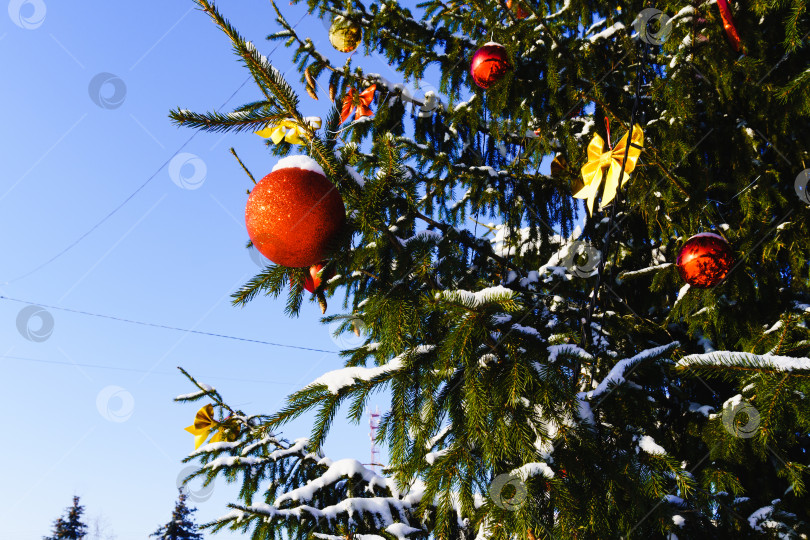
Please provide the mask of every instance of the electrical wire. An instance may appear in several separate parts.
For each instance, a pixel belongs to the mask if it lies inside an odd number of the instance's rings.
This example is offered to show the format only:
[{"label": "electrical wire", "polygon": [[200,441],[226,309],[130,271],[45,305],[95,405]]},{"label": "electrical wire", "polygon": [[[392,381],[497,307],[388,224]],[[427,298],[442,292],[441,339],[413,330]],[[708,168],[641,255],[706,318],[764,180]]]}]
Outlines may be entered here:
[{"label": "electrical wire", "polygon": [[[117,206],[89,229],[75,240],[53,256],[39,265],[28,271],[8,281],[2,283],[2,285],[7,285],[25,278],[37,272],[58,259],[68,252],[107,221],[120,210],[153,180],[196,136],[201,131],[194,131],[190,137],[144,182],[139,186]],[[251,79],[251,75],[230,95],[216,111],[222,110]],[[269,58],[282,44],[278,44],[268,55]],[[303,16],[293,27],[293,29],[303,20]]]},{"label": "electrical wire", "polygon": [[[98,369],[102,369],[131,372],[136,373],[144,373],[164,375],[178,375],[174,372],[162,372],[115,366],[111,366],[64,361],[41,359],[9,355],[1,355],[0,361],[7,359],[28,362],[41,363]],[[295,384],[291,382],[277,381],[267,380],[247,379],[219,376],[210,376],[202,375],[198,378],[210,380],[218,379],[239,382],[253,382],[265,384],[275,384],[291,386]]]},{"label": "electrical wire", "polygon": [[155,323],[139,321],[108,315],[100,314],[68,308],[32,302],[24,300],[0,295],[0,299],[20,303],[39,306],[44,308],[95,317],[138,325],[158,328],[195,334],[234,340],[265,345],[332,354],[338,354],[338,351],[333,351],[280,343],[266,341],[203,331],[176,327]]},{"label": "electrical wire", "polygon": [[[10,280],[3,283],[3,285],[7,285],[25,278],[37,272],[47,266],[61,257],[73,248],[107,221],[120,210],[152,181],[200,132],[196,130],[164,163],[159,166],[151,176],[131,193],[120,203],[117,206],[71,243],[47,260],[30,270]],[[231,95],[218,109],[222,109],[247,83],[251,77],[248,77]]]}]

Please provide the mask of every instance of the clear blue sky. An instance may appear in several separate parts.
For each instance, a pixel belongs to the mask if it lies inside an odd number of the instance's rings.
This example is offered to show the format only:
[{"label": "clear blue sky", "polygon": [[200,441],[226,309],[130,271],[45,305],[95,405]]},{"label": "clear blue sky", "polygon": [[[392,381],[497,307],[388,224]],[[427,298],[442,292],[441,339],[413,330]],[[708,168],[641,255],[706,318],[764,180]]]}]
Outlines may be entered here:
[{"label": "clear blue sky", "polygon": [[[247,73],[237,62],[224,35],[189,0],[132,2],[11,0],[8,16],[0,15],[0,53],[4,70],[0,99],[4,105],[0,154],[0,284],[30,272],[88,231],[157,171],[156,177],[113,216],[64,255],[34,273],[0,287],[4,297],[165,325],[337,351],[316,304],[306,304],[299,319],[286,319],[282,303],[263,298],[242,309],[230,306],[229,295],[259,269],[247,253],[243,211],[250,183],[227,150],[233,145],[257,177],[267,173],[275,162],[256,135],[197,135],[182,151],[200,158],[180,169],[186,178],[194,174],[193,162],[205,164],[205,177],[194,190],[177,187],[164,165],[194,132],[171,125],[166,114],[175,106],[201,111],[219,107],[245,80]],[[192,449],[192,437],[184,431],[199,405],[172,403],[174,396],[193,390],[174,367],[181,365],[215,387],[234,405],[250,412],[273,412],[288,393],[342,363],[337,355],[293,350],[136,325],[52,309],[53,329],[48,339],[36,338],[40,319],[31,319],[28,340],[18,330],[18,315],[27,305],[0,299],[0,388],[5,406],[0,499],[0,538],[6,540],[40,539],[77,493],[91,518],[101,515],[119,540],[142,539],[168,520],[176,498],[176,476],[187,466],[180,462]],[[221,2],[222,11],[267,55],[276,46],[263,39],[276,28],[268,0]],[[367,419],[359,426],[337,421],[325,449],[332,458],[353,457],[367,463],[369,451]],[[210,500],[196,503],[198,523],[226,514],[225,502],[235,500],[236,487],[217,482]],[[305,19],[299,26],[336,59],[342,57],[326,43],[326,30],[317,19]],[[288,49],[281,47],[270,59],[299,86]],[[324,115],[328,97],[316,102],[300,92],[304,114]],[[257,99],[258,93],[250,82],[229,102],[230,107]],[[283,432],[289,439],[309,434],[308,417]],[[398,80],[378,59],[367,58],[363,67]],[[292,23],[300,18],[303,8],[281,4]],[[91,82],[100,73],[113,74],[96,79],[95,100],[90,97]],[[341,303],[335,298],[329,312],[338,312]],[[371,403],[386,406],[384,395]],[[216,538],[241,538],[227,532]]]}]

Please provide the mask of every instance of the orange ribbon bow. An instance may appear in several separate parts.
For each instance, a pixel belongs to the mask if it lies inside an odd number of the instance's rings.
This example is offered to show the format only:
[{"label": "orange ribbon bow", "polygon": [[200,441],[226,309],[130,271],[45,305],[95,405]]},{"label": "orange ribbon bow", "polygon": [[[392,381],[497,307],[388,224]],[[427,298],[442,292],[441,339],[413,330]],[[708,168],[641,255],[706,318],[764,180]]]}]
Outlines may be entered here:
[{"label": "orange ribbon bow", "polygon": [[[367,116],[372,116],[373,113],[369,106],[373,100],[376,89],[376,83],[359,93],[356,106],[355,121]],[[341,119],[341,125],[350,117],[353,110],[355,110],[355,89],[351,87],[343,100],[342,104]]]},{"label": "orange ribbon bow", "polygon": [[[740,53],[741,49],[741,42],[740,37],[736,29],[733,18],[727,0],[717,0],[717,4],[719,9],[725,32],[735,51]],[[745,54],[744,47],[741,53]]]}]

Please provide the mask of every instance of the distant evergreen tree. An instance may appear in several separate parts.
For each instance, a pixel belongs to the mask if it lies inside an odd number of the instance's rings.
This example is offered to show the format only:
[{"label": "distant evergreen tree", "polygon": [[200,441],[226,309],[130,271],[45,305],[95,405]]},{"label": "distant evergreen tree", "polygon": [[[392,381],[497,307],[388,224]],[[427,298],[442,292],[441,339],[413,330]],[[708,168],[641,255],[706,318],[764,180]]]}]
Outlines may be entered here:
[{"label": "distant evergreen tree", "polygon": [[84,509],[79,503],[80,498],[74,495],[73,502],[73,506],[66,509],[67,516],[58,518],[54,523],[52,536],[48,537],[43,537],[43,540],[83,540],[88,533],[87,526],[81,519]]},{"label": "distant evergreen tree", "polygon": [[180,488],[180,494],[170,521],[166,524],[159,527],[157,531],[149,536],[154,537],[164,540],[203,540],[203,535],[197,532],[197,525],[194,523],[192,515],[196,508],[189,508],[186,504],[186,496]]}]

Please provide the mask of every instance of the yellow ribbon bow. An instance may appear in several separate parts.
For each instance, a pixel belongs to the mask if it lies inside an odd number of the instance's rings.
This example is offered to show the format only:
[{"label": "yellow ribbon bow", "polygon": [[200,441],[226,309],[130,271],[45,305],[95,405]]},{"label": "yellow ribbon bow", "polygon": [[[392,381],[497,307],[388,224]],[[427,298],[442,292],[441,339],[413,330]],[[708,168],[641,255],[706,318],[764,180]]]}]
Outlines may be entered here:
[{"label": "yellow ribbon bow", "polygon": [[[608,168],[604,192],[600,202],[600,210],[614,198],[619,187],[619,178],[625,153],[627,149],[628,133],[626,133],[612,151],[603,152],[604,148],[604,140],[596,133],[588,147],[588,161],[581,169],[584,185],[573,197],[587,200],[588,215],[592,215],[594,201],[601,185],[602,171]],[[627,161],[624,165],[624,176],[622,180],[622,185],[635,167],[643,146],[643,133],[640,125],[634,124],[632,131],[632,138],[629,149]]]},{"label": "yellow ribbon bow", "polygon": [[[265,128],[254,133],[262,137],[271,139],[275,145],[284,140],[292,144],[305,144],[306,129],[291,119],[286,119],[277,124]],[[312,128],[318,130],[321,126],[322,122],[320,117],[305,117],[303,121]]]},{"label": "yellow ribbon bow", "polygon": [[[200,409],[196,414],[193,425],[184,429],[193,435],[195,438],[195,451],[204,443],[213,427],[216,423],[213,418],[213,406],[209,404]],[[222,428],[219,428],[212,438],[210,442],[218,442],[224,440],[223,435]]]}]

